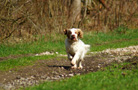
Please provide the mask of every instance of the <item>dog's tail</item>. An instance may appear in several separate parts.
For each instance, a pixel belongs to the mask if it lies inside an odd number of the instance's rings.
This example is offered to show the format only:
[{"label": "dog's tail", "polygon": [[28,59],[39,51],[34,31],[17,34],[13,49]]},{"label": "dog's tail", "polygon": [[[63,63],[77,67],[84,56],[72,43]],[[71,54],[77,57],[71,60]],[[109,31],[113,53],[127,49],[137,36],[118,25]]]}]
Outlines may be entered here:
[{"label": "dog's tail", "polygon": [[85,45],[86,54],[89,50],[90,52],[90,45],[86,44]]}]

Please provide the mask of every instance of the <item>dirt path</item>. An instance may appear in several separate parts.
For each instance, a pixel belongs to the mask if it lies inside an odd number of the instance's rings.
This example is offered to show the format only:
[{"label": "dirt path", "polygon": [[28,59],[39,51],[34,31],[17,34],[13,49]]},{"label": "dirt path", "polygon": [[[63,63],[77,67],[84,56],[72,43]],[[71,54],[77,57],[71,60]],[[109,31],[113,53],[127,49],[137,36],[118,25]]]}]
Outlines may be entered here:
[{"label": "dirt path", "polygon": [[65,58],[58,57],[58,60],[54,59],[48,60],[38,60],[34,65],[30,66],[21,67],[17,69],[13,69],[9,71],[5,72],[0,72],[0,90],[3,89],[9,90],[12,89],[16,89],[20,87],[24,87],[32,85],[37,84],[40,82],[46,81],[57,80],[71,77],[75,75],[79,75],[84,74],[91,72],[95,72],[100,69],[109,65],[114,62],[120,63],[126,61],[126,60],[130,60],[136,56],[138,56],[138,46],[130,46],[132,47],[121,48],[110,50],[112,49],[108,49],[101,52],[94,52],[96,53],[91,52],[91,54],[86,57],[83,63],[84,68],[80,70],[76,69],[78,70],[71,69],[70,62]]}]

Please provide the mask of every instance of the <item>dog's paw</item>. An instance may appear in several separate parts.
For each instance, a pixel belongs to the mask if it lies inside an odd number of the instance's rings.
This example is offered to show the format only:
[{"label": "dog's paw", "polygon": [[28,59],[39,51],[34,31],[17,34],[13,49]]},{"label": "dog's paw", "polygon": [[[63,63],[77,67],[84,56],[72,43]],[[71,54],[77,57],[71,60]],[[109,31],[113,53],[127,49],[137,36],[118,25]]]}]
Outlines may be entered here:
[{"label": "dog's paw", "polygon": [[73,66],[70,68],[74,69],[77,69],[77,66]]},{"label": "dog's paw", "polygon": [[71,66],[72,64],[74,66],[76,63],[73,59],[71,62]]},{"label": "dog's paw", "polygon": [[83,67],[81,66],[79,66],[78,69],[83,69]]},{"label": "dog's paw", "polygon": [[68,54],[68,59],[71,61],[73,58],[73,56],[69,55]]},{"label": "dog's paw", "polygon": [[72,60],[74,58],[71,56],[69,56],[69,59]]}]

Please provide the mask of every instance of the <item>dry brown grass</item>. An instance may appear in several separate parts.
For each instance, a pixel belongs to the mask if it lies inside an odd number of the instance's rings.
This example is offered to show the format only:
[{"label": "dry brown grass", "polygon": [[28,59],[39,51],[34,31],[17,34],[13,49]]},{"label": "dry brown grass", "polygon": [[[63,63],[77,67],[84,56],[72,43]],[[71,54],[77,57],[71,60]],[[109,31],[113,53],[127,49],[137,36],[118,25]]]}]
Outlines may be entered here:
[{"label": "dry brown grass", "polygon": [[[63,29],[67,27],[67,22],[68,12],[70,4],[70,0],[0,0],[0,43],[9,39],[13,41],[12,42],[16,41],[17,43],[21,39],[29,41],[30,40],[37,40],[39,36],[41,36],[54,33],[62,33]],[[109,9],[109,10],[105,8],[96,0],[92,0],[92,2],[89,6],[87,10],[87,15],[82,19],[80,27],[84,30],[89,30],[89,31],[93,30],[100,31],[105,31],[113,30],[121,25],[131,28],[138,28],[138,11],[137,13],[138,7],[138,0],[105,0],[105,3]],[[82,4],[82,12],[84,12],[85,5]]]}]

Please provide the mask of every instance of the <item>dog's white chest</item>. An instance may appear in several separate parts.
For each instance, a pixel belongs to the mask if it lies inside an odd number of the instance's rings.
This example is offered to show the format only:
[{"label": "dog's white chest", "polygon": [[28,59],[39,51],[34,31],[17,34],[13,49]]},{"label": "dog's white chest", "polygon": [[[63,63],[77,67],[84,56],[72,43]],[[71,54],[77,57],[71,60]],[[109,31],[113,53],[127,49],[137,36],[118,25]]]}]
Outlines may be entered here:
[{"label": "dog's white chest", "polygon": [[72,43],[66,42],[66,51],[69,53],[73,55],[79,50],[80,50],[81,47],[80,42],[81,41],[76,41],[78,42],[74,42]]},{"label": "dog's white chest", "polygon": [[77,52],[78,48],[79,47],[77,43],[72,43],[74,44],[70,44],[68,49],[70,53],[71,52],[73,53]]}]

